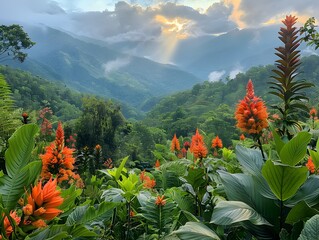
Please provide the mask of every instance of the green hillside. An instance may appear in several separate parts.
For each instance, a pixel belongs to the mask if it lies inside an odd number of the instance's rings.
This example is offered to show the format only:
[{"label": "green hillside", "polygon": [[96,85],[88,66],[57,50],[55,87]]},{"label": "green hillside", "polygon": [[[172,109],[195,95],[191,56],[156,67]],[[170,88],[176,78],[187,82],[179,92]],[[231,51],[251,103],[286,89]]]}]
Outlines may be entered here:
[{"label": "green hillside", "polygon": [[[234,111],[235,107],[239,100],[243,98],[245,94],[245,87],[249,79],[253,81],[256,95],[262,98],[266,103],[269,109],[272,104],[276,104],[278,99],[268,93],[270,89],[268,83],[271,79],[273,65],[254,67],[250,69],[245,73],[240,73],[233,79],[227,81],[226,83],[222,82],[209,82],[207,81],[202,84],[197,84],[190,90],[180,92],[164,98],[151,110],[144,121],[147,125],[163,128],[170,135],[176,133],[180,136],[186,136],[191,132],[198,127],[208,134],[213,133],[223,137],[225,139],[237,139],[239,135],[238,131],[235,127]],[[310,99],[309,106],[318,104],[319,80],[319,57],[314,55],[302,59],[302,64],[300,68],[300,72],[299,79],[305,79],[310,82],[314,83],[316,87],[308,90],[307,95]]]}]

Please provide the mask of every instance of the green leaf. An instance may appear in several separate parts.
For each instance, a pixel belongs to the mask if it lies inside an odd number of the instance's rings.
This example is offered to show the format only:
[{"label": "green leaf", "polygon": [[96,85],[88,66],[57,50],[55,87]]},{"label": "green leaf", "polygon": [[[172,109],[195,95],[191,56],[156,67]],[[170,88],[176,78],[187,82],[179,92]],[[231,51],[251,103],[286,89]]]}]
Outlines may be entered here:
[{"label": "green leaf", "polygon": [[307,132],[299,132],[296,136],[283,146],[279,154],[282,163],[292,166],[294,166],[302,160],[305,156],[307,150],[307,146],[309,142],[311,139],[311,134]]},{"label": "green leaf", "polygon": [[120,165],[116,170],[115,178],[117,182],[118,181],[121,175],[123,169],[129,157],[128,156],[124,158],[123,159]]},{"label": "green leaf", "polygon": [[117,188],[111,188],[104,191],[103,192],[101,198],[104,198],[104,201],[109,202],[124,202],[127,200],[124,197],[125,192],[121,189]]},{"label": "green leaf", "polygon": [[319,204],[319,197],[318,199],[319,191],[319,176],[317,175],[311,175],[306,179],[308,180],[304,183],[293,197],[289,199],[285,202],[285,206],[290,207],[291,207],[295,206],[298,202],[303,201],[304,201],[311,207],[315,206],[315,205]]},{"label": "green leaf", "polygon": [[218,240],[220,239],[216,233],[212,230],[202,223],[196,222],[188,222],[183,226],[182,226],[177,230],[171,233],[170,235],[176,235],[182,240]]},{"label": "green leaf", "polygon": [[281,138],[275,129],[273,129],[272,132],[274,139],[275,143],[275,147],[278,154],[280,153],[285,144],[282,140]]},{"label": "green leaf", "polygon": [[272,191],[276,196],[279,200],[284,201],[293,196],[298,190],[301,185],[306,181],[308,172],[307,168],[303,166],[297,167],[285,165],[269,160],[267,160],[263,167],[262,171],[262,175],[263,175]]},{"label": "green leaf", "polygon": [[310,207],[305,201],[301,201],[291,209],[286,219],[286,223],[293,225],[294,224],[302,220],[308,219],[315,215],[319,213],[318,211]]},{"label": "green leaf", "polygon": [[304,228],[301,233],[298,239],[299,240],[311,240],[318,239],[319,220],[319,215],[316,215],[314,216],[306,222]]},{"label": "green leaf", "polygon": [[38,176],[41,170],[41,161],[30,162],[30,158],[34,145],[34,135],[38,132],[38,127],[33,124],[28,124],[21,127],[13,134],[9,140],[9,147],[5,154],[6,160],[6,167],[8,174],[0,178],[0,194],[2,195],[3,201],[4,206],[9,210],[13,209],[16,205],[18,200],[25,191],[25,189],[29,188],[30,184],[33,183]]},{"label": "green leaf", "polygon": [[76,224],[85,224],[91,222],[95,220],[97,221],[100,218],[107,219],[111,217],[113,210],[117,205],[118,207],[118,203],[108,202],[103,202],[96,207],[87,205],[83,206],[78,206],[69,216],[66,221],[66,225],[70,226]]},{"label": "green leaf", "polygon": [[44,229],[40,229],[29,235],[24,239],[29,240],[44,240],[42,239],[51,240],[57,240],[70,239],[71,237],[67,232],[68,227],[64,225],[53,225]]},{"label": "green leaf", "polygon": [[219,201],[214,209],[213,214],[211,219],[211,223],[217,224],[220,225],[228,225],[239,222],[245,221],[249,221],[255,225],[264,225],[273,226],[265,219],[261,215],[248,205],[242,202],[238,201]]},{"label": "green leaf", "polygon": [[9,147],[5,154],[6,167],[7,173],[10,178],[14,178],[16,174],[18,174],[22,168],[26,166],[29,162],[32,151],[35,145],[34,136],[38,132],[39,128],[34,124],[28,124],[21,127],[10,137],[9,142]]},{"label": "green leaf", "polygon": [[318,169],[319,167],[319,153],[310,149],[309,148],[309,152],[312,160],[315,166],[315,169]]},{"label": "green leaf", "polygon": [[243,172],[247,172],[253,175],[255,175],[261,172],[262,167],[264,163],[262,155],[260,151],[260,150],[246,148],[240,145],[236,145],[236,155],[238,159],[239,162],[243,168]]}]

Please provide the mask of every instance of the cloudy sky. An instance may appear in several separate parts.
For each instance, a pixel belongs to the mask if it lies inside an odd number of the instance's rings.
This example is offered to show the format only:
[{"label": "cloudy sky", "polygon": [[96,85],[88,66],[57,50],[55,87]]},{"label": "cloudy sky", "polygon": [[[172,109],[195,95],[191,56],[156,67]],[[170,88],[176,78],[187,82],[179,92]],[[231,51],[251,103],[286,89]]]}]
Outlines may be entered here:
[{"label": "cloudy sky", "polygon": [[235,28],[257,27],[277,23],[287,14],[294,14],[298,16],[300,21],[304,22],[309,16],[319,17],[319,0],[313,0],[129,0],[125,1],[107,0],[2,0],[0,11],[0,19],[4,24],[13,23],[27,24],[25,23],[43,24],[64,29],[79,34],[110,41],[137,40],[145,40],[153,38],[164,37],[181,39],[186,37],[218,34],[229,31]]}]

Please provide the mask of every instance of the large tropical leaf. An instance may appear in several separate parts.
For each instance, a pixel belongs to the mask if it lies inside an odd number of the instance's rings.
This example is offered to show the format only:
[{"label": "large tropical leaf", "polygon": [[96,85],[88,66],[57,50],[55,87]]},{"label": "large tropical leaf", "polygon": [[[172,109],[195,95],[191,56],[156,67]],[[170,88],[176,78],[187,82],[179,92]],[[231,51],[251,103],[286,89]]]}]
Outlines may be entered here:
[{"label": "large tropical leaf", "polygon": [[179,239],[184,240],[218,240],[220,239],[216,233],[212,230],[202,223],[196,222],[188,222],[183,226],[181,226],[178,230],[174,231],[171,235],[177,235]]},{"label": "large tropical leaf", "polygon": [[284,205],[288,207],[292,207],[301,201],[305,201],[310,207],[312,207],[318,204],[319,204],[319,197],[318,199],[319,191],[319,176],[317,175],[312,175],[308,177],[306,181],[300,188],[294,196],[286,201],[285,201]]},{"label": "large tropical leaf", "polygon": [[319,223],[319,214],[317,214],[307,221],[298,239],[299,240],[311,240],[318,239]]},{"label": "large tropical leaf", "polygon": [[292,208],[286,218],[286,223],[288,223],[292,225],[302,220],[306,220],[317,214],[319,214],[319,211],[315,210],[315,209],[310,207],[305,201],[302,201],[300,202]]},{"label": "large tropical leaf", "polygon": [[66,225],[82,224],[86,224],[89,223],[93,221],[98,221],[101,217],[103,220],[108,219],[112,216],[113,210],[117,205],[118,207],[118,203],[110,202],[103,202],[96,207],[87,205],[83,206],[78,206],[69,216],[66,221]]},{"label": "large tropical leaf", "polygon": [[25,191],[25,189],[29,188],[30,184],[33,183],[38,176],[41,170],[41,162],[39,161],[30,162],[30,158],[34,145],[34,137],[38,130],[37,126],[33,124],[29,124],[21,127],[13,134],[9,140],[9,147],[5,154],[6,160],[6,167],[8,175],[5,175],[0,178],[0,193],[2,196],[4,206],[9,210],[13,209],[16,205],[18,200]]},{"label": "large tropical leaf", "polygon": [[282,163],[292,166],[294,166],[302,160],[305,156],[307,150],[307,146],[309,142],[311,139],[311,134],[307,132],[299,132],[296,136],[283,146],[279,154]]},{"label": "large tropical leaf", "polygon": [[246,172],[250,174],[255,175],[261,172],[262,167],[264,163],[262,155],[260,150],[246,148],[240,145],[236,145],[236,155],[240,164],[241,164],[243,172]]},{"label": "large tropical leaf", "polygon": [[245,221],[249,221],[255,225],[264,225],[273,226],[267,220],[252,208],[248,205],[242,202],[238,201],[221,201],[219,202],[218,202],[215,208],[211,219],[211,223],[217,224],[220,225],[230,225],[234,223]]},{"label": "large tropical leaf", "polygon": [[270,161],[272,160],[267,160],[263,167],[262,171],[262,175],[263,175],[272,191],[276,196],[279,200],[284,201],[293,196],[297,192],[301,185],[305,182],[307,178],[308,170],[306,167],[298,167],[286,165],[276,162]]}]

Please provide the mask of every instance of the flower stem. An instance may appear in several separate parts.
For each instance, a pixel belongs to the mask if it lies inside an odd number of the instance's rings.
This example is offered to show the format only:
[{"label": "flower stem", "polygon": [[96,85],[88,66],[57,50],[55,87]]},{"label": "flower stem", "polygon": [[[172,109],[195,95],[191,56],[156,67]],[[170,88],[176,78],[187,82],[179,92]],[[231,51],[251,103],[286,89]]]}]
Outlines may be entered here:
[{"label": "flower stem", "polygon": [[266,160],[265,157],[264,152],[262,146],[262,144],[259,137],[257,140],[259,147],[261,151],[262,156],[264,161]]}]

